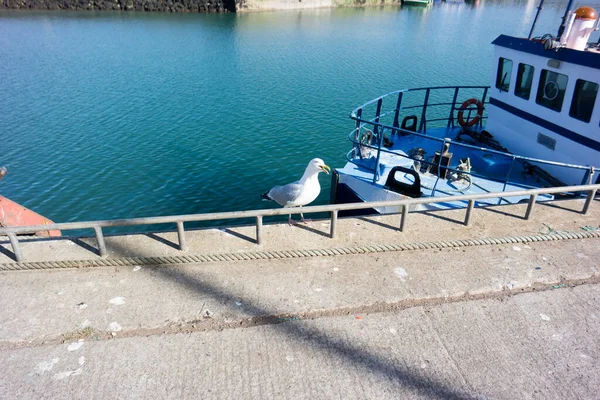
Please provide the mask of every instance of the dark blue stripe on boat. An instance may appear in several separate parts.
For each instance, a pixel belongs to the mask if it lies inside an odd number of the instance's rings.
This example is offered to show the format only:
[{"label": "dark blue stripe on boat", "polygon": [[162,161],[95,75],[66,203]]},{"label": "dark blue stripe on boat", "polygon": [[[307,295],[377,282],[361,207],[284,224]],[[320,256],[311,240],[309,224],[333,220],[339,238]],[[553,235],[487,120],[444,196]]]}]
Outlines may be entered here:
[{"label": "dark blue stripe on boat", "polygon": [[548,121],[507,104],[494,98],[490,98],[489,103],[498,107],[514,115],[552,131],[559,135],[560,135],[580,144],[600,152],[600,142],[594,140],[582,135]]},{"label": "dark blue stripe on boat", "polygon": [[600,53],[575,50],[566,48],[561,48],[557,50],[545,50],[543,43],[522,38],[517,38],[505,35],[501,35],[493,41],[492,44],[531,54],[538,55],[549,59],[553,59],[589,67],[596,69],[600,69]]}]

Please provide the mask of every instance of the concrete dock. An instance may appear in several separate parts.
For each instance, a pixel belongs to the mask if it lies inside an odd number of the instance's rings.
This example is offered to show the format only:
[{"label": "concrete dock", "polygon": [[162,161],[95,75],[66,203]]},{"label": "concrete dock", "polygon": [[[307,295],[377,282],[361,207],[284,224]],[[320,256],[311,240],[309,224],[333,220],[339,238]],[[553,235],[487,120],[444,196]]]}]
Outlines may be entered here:
[{"label": "concrete dock", "polygon": [[98,256],[94,238],[28,239],[20,245],[27,262],[15,263],[8,240],[0,237],[0,367],[5,375],[0,382],[0,398],[174,398],[441,398],[446,399],[597,398],[600,388],[600,204],[593,202],[589,215],[582,215],[583,200],[538,204],[531,219],[523,220],[526,204],[475,210],[470,227],[463,226],[464,210],[410,213],[404,232],[398,232],[399,215],[339,219],[337,239],[329,239],[329,221],[314,221],[306,225],[265,225],[262,245],[255,244],[255,227],[247,226],[187,232],[187,252],[178,251],[176,232],[106,237],[108,258]]}]

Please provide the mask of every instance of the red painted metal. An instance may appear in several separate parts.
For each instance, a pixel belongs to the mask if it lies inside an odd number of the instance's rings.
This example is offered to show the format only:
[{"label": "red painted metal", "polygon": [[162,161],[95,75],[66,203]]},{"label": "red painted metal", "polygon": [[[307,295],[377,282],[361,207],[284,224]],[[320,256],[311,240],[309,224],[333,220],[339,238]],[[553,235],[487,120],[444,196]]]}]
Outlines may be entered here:
[{"label": "red painted metal", "polygon": [[[53,224],[54,222],[15,202],[5,197],[0,196],[0,226],[5,227],[42,225]],[[61,230],[54,230],[52,231],[40,231],[35,233],[36,236],[48,236],[52,237],[61,236]]]},{"label": "red painted metal", "polygon": [[[5,197],[0,196],[0,227],[26,226],[54,224],[54,222],[15,202]],[[61,230],[53,230],[51,231],[40,231],[35,233],[36,236],[54,237],[61,236]],[[8,173],[6,167],[0,167],[0,180]]]}]

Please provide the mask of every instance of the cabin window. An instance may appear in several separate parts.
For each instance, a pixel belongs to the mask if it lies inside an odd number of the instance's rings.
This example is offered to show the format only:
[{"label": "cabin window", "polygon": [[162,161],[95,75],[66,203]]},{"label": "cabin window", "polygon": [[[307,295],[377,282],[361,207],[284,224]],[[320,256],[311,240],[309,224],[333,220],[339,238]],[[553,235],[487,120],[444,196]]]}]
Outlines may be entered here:
[{"label": "cabin window", "polygon": [[516,85],[515,90],[515,95],[522,98],[527,100],[530,98],[530,94],[532,85],[534,71],[534,67],[530,65],[519,63],[518,70]]},{"label": "cabin window", "polygon": [[598,84],[580,79],[577,79],[574,94],[569,114],[572,117],[585,122],[590,122],[597,95],[599,86]]},{"label": "cabin window", "polygon": [[499,60],[497,74],[496,83],[496,87],[502,91],[508,91],[509,89],[512,70],[512,60],[500,57]]},{"label": "cabin window", "polygon": [[560,112],[561,111],[568,80],[566,75],[543,69],[542,70],[536,100],[537,103],[552,110]]}]

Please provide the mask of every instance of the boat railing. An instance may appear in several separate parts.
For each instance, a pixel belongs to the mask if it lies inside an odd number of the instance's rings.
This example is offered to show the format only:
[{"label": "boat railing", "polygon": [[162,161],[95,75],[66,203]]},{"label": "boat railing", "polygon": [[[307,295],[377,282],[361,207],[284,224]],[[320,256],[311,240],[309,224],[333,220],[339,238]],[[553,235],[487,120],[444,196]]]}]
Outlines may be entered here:
[{"label": "boat railing", "polygon": [[[102,258],[108,255],[103,228],[131,226],[140,226],[174,224],[177,230],[179,250],[184,251],[188,250],[184,225],[187,222],[193,222],[255,218],[256,234],[256,244],[263,245],[263,217],[305,213],[330,213],[330,229],[329,236],[335,239],[337,231],[338,212],[343,211],[390,207],[397,207],[402,212],[398,230],[404,231],[407,223],[409,207],[421,204],[439,204],[455,201],[468,201],[463,225],[469,225],[477,201],[505,196],[510,197],[516,196],[529,197],[524,219],[528,220],[533,213],[539,195],[569,192],[581,192],[587,194],[581,213],[587,214],[598,190],[600,189],[600,184],[555,188],[541,188],[500,193],[481,193],[440,197],[425,197],[383,201],[336,204],[317,206],[228,212],[126,219],[97,221],[59,223],[44,225],[12,227],[0,227],[0,236],[7,235],[11,245],[14,258],[17,262],[25,261],[20,245],[19,235],[51,230],[66,231],[88,229],[94,231],[97,244],[97,252]],[[66,261],[63,265],[70,266],[70,262]]]},{"label": "boat railing", "polygon": [[[353,147],[346,157],[348,161],[364,169],[373,173],[372,182],[376,183],[380,177],[381,155],[387,153],[405,158],[437,168],[437,178],[431,194],[435,196],[442,169],[458,173],[464,172],[450,166],[443,166],[441,157],[434,163],[383,147],[386,133],[405,136],[409,135],[421,137],[426,141],[438,142],[440,154],[447,145],[468,149],[471,153],[492,154],[510,159],[506,174],[502,177],[470,171],[470,175],[498,182],[503,184],[503,191],[509,185],[525,188],[533,188],[520,181],[510,179],[517,163],[538,167],[540,173],[553,182],[553,186],[565,186],[555,179],[540,166],[581,170],[581,184],[591,183],[594,172],[594,167],[556,162],[511,154],[505,149],[496,149],[489,147],[483,147],[449,139],[428,135],[427,128],[445,128],[454,131],[458,124],[458,112],[462,111],[464,120],[468,122],[474,109],[461,107],[465,98],[474,98],[482,103],[484,109],[487,102],[489,86],[448,86],[399,90],[372,100],[353,110],[350,116],[355,122],[355,128],[349,135],[349,140],[353,143]],[[362,155],[361,148],[373,149],[376,153],[375,165],[361,162]],[[487,118],[486,111],[470,129],[476,132],[482,131],[483,121]],[[407,127],[404,122],[408,119],[417,120],[418,126]],[[371,135],[375,143],[364,143],[364,135]],[[385,106],[390,102],[394,104],[393,108]],[[417,94],[416,102],[412,97]],[[415,109],[420,116],[414,115]]]}]

